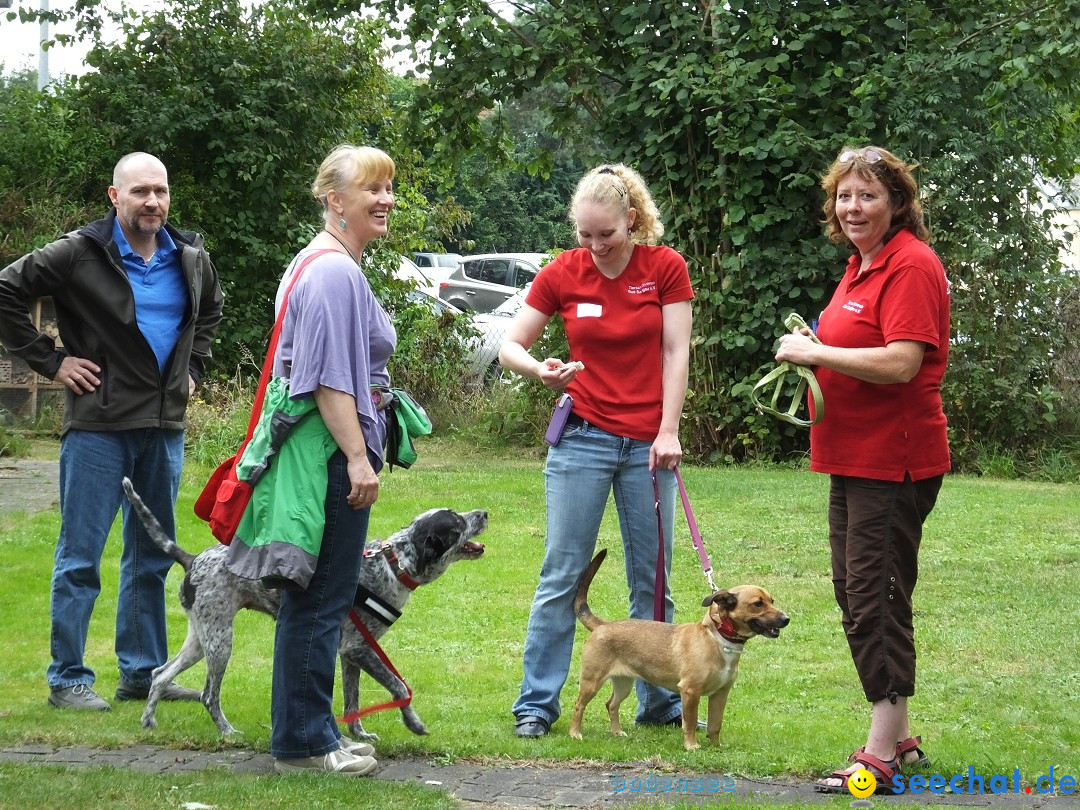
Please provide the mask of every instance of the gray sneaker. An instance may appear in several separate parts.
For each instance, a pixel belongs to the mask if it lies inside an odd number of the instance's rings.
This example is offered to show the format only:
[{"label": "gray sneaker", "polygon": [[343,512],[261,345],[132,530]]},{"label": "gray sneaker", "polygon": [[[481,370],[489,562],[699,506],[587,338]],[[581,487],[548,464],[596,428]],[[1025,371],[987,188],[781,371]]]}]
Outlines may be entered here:
[{"label": "gray sneaker", "polygon": [[77,684],[70,687],[52,689],[47,702],[54,707],[66,709],[105,711],[110,711],[112,707],[87,684]]},{"label": "gray sneaker", "polygon": [[341,749],[355,756],[363,756],[374,757],[375,753],[374,747],[368,743],[352,740],[348,737],[342,736],[339,740]]},{"label": "gray sneaker", "polygon": [[[171,682],[164,688],[161,699],[165,701],[201,701],[201,695],[200,691],[181,686]],[[115,698],[120,701],[146,700],[149,695],[150,686],[137,686],[121,680],[115,692]]]},{"label": "gray sneaker", "polygon": [[346,776],[362,776],[368,774],[377,767],[377,762],[372,756],[356,756],[340,748],[324,755],[306,758],[286,759],[279,758],[274,760],[274,768],[277,773],[315,772],[334,773]]}]

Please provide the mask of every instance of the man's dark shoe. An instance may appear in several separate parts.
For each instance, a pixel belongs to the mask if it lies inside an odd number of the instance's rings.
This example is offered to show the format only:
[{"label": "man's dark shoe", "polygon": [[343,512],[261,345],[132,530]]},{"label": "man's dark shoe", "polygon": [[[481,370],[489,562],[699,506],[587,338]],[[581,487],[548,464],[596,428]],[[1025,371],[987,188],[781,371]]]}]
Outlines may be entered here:
[{"label": "man's dark shoe", "polygon": [[[636,722],[636,725],[658,725],[678,727],[682,727],[682,716],[680,714],[663,723],[643,722]],[[697,720],[697,729],[707,729],[707,723],[703,720]]]},{"label": "man's dark shoe", "polygon": [[56,708],[68,709],[102,711],[110,711],[112,707],[87,684],[75,684],[74,686],[54,689],[51,690],[48,703]]},{"label": "man's dark shoe", "polygon": [[[668,721],[665,725],[678,727],[682,727],[682,716],[681,714]],[[707,725],[706,721],[698,719],[697,724],[697,729],[706,729]]]},{"label": "man's dark shoe", "polygon": [[[171,682],[164,690],[161,699],[165,701],[201,701],[201,691],[184,687]],[[116,699],[122,701],[147,700],[150,686],[136,686],[120,680],[115,695]]]},{"label": "man's dark shoe", "polygon": [[516,736],[526,738],[538,738],[547,734],[550,728],[550,724],[541,717],[533,716],[521,716],[516,719],[515,724],[515,732]]}]

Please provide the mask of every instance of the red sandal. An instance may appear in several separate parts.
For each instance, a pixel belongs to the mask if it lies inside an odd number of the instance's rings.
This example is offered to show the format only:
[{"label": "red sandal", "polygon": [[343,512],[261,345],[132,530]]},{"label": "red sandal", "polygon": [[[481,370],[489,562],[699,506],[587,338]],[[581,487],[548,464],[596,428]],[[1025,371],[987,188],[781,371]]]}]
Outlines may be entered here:
[{"label": "red sandal", "polygon": [[[896,752],[900,770],[911,769],[925,769],[930,767],[931,762],[929,758],[920,747],[921,741],[921,736],[913,736],[897,743]],[[848,762],[855,762],[857,757],[866,751],[863,745],[855,750],[848,758]],[[906,755],[914,751],[917,757],[913,760],[907,760]]]},{"label": "red sandal", "polygon": [[[931,763],[929,758],[919,746],[921,742],[921,736],[914,736],[897,743],[896,752],[899,763],[901,769],[922,769],[929,768]],[[912,760],[906,759],[906,755],[913,752],[916,754],[916,759]]]},{"label": "red sandal", "polygon": [[[899,760],[895,758],[888,761],[884,761],[866,753],[863,749],[857,749],[848,760],[857,763],[874,775],[877,783],[874,793],[878,794],[890,792],[892,788],[892,779],[899,769]],[[850,794],[848,783],[852,774],[843,770],[837,770],[815,782],[814,786],[815,792]],[[841,779],[841,785],[829,785],[824,782],[829,779]]]}]

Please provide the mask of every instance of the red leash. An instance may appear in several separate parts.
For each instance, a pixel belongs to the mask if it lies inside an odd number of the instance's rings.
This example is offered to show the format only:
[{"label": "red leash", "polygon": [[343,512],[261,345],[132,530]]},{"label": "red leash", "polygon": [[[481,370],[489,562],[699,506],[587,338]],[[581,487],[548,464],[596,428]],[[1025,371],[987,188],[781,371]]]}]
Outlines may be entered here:
[{"label": "red leash", "polygon": [[355,626],[380,659],[387,667],[405,686],[408,693],[407,697],[363,708],[338,719],[338,722],[346,725],[374,712],[403,707],[410,704],[413,696],[412,690],[397,671],[380,646],[377,641],[366,627],[355,610],[350,610],[349,617]]},{"label": "red leash", "polygon": [[[661,514],[660,495],[658,481],[655,471],[652,471],[652,480],[658,528],[658,547],[656,568],[654,606],[654,621],[666,622],[664,606],[664,595],[666,588],[665,546]],[[677,481],[683,507],[694,545],[698,553],[706,578],[713,592],[717,591],[713,578],[713,569],[690,505],[689,498],[678,467],[675,467],[674,472]]]},{"label": "red leash", "polygon": [[657,519],[658,533],[658,545],[654,591],[654,621],[666,622],[665,600],[666,582],[665,547],[658,479],[655,470],[651,472],[654,495],[654,508]]},{"label": "red leash", "polygon": [[713,579],[713,569],[690,504],[688,494],[683,482],[679,468],[675,467],[675,474],[684,510],[692,540],[702,565],[704,574],[713,593],[718,590]]},{"label": "red leash", "polygon": [[[347,724],[374,712],[403,707],[410,704],[413,696],[411,688],[395,668],[374,637],[362,621],[355,609],[350,609],[349,618],[365,640],[369,644],[386,667],[402,682],[408,693],[407,697],[361,709],[339,719],[340,723]],[[363,556],[385,555],[388,564],[397,579],[410,590],[414,590],[421,584],[409,576],[399,564],[393,547],[388,543],[384,543],[377,551],[364,551]],[[383,619],[392,624],[400,614],[395,613]],[[390,606],[384,606],[387,610]]]}]

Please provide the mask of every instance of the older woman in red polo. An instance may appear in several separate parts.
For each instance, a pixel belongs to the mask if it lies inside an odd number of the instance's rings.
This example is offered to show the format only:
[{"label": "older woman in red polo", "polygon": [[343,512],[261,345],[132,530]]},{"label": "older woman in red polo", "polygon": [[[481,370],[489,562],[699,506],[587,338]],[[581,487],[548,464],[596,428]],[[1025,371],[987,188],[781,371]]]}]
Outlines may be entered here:
[{"label": "older woman in red polo", "polygon": [[847,793],[849,775],[863,767],[874,774],[882,791],[901,768],[930,764],[909,728],[908,701],[915,691],[916,654],[912,603],[923,524],[934,506],[950,459],[940,388],[948,359],[950,324],[949,285],[942,264],[927,243],[928,234],[911,165],[880,146],[843,149],[823,178],[825,223],[830,240],[854,248],[838,287],[818,320],[816,343],[802,330],[783,336],[775,359],[814,367],[828,409],[825,418],[811,427],[811,470],[830,475],[828,518],[834,588],[845,634],[872,715],[866,742],[850,756],[851,765],[816,782],[817,791]]}]

